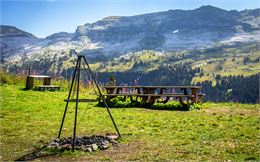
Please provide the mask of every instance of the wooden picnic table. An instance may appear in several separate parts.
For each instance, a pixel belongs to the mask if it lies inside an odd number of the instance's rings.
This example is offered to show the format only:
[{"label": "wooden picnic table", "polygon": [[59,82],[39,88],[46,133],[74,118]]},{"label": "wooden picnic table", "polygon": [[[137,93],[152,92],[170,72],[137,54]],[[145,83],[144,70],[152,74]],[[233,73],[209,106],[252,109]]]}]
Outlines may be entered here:
[{"label": "wooden picnic table", "polygon": [[192,102],[190,103],[196,103],[201,102],[202,98],[204,94],[200,93],[201,86],[106,86],[102,87],[105,88],[107,93],[108,94],[104,94],[105,97],[108,102],[114,97],[123,96],[125,100],[126,97],[130,97],[131,101],[133,101],[133,97],[137,97],[136,98],[135,102],[139,96],[141,98],[143,103],[148,103],[146,104],[150,105],[154,104],[157,99],[165,97],[167,98],[163,101],[163,103],[167,103],[170,99],[170,98],[174,98],[174,97],[178,99],[183,106],[184,103],[182,99],[182,98],[186,98]]}]

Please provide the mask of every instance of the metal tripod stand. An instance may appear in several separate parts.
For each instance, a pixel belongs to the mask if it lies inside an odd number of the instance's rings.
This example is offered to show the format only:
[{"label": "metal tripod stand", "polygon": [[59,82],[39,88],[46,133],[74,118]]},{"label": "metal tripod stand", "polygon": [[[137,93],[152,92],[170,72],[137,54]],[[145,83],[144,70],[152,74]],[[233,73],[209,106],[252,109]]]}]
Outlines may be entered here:
[{"label": "metal tripod stand", "polygon": [[[71,95],[74,83],[75,84],[76,84],[76,102],[75,115],[74,122],[73,141],[72,148],[74,152],[74,150],[76,142],[76,130],[77,124],[78,106],[78,102],[80,102],[79,98],[80,82],[80,71],[83,70],[88,70],[89,73],[92,78],[97,89],[100,97],[100,99],[102,99],[105,105],[107,111],[110,117],[118,135],[118,137],[121,137],[121,135],[117,127],[115,122],[109,109],[106,101],[98,85],[87,61],[84,55],[78,55],[78,57],[75,69],[73,75],[72,81],[69,92],[68,97],[66,101],[66,104],[63,117],[62,120],[58,136],[59,139],[61,134],[61,133],[66,115],[69,103],[71,100]],[[84,61],[87,66],[87,69],[82,69],[81,66],[82,61]],[[78,83],[75,83],[76,82]]]}]

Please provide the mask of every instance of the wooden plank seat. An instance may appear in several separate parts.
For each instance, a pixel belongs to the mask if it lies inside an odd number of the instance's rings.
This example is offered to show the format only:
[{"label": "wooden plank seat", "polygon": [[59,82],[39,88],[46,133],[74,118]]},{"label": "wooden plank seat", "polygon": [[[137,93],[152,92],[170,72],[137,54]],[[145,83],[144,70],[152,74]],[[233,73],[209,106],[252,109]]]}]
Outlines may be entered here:
[{"label": "wooden plank seat", "polygon": [[198,89],[202,87],[200,86],[102,86],[105,88],[198,88]]},{"label": "wooden plank seat", "polygon": [[52,85],[36,85],[34,88],[37,90],[41,91],[48,90],[54,90],[55,91],[56,90],[60,90],[61,87],[60,86]]}]

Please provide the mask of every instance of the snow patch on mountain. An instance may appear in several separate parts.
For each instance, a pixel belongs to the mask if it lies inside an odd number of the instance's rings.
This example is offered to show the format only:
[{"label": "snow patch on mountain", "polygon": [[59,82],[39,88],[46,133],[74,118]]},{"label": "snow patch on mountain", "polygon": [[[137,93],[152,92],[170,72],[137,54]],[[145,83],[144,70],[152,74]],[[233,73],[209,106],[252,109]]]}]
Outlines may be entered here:
[{"label": "snow patch on mountain", "polygon": [[257,32],[247,33],[242,33],[236,34],[233,36],[227,39],[220,41],[221,44],[231,44],[241,42],[260,42],[260,31],[255,31]]}]

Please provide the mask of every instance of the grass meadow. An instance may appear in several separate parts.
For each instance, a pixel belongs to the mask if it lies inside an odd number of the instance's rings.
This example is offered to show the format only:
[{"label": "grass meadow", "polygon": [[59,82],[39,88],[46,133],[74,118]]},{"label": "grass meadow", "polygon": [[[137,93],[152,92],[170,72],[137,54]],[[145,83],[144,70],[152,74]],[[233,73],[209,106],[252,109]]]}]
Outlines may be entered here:
[{"label": "grass meadow", "polygon": [[[185,161],[189,160],[200,161],[243,161],[248,160],[255,161],[259,161],[260,148],[259,139],[259,104],[219,103],[203,103],[200,109],[194,109],[189,111],[165,110],[164,109],[158,110],[143,108],[112,108],[111,111],[117,125],[122,135],[122,139],[120,139],[118,144],[104,151],[91,152],[91,153],[77,151],[73,152],[68,151],[39,159],[37,160],[71,160],[100,161],[104,160],[119,161],[163,161],[170,160]],[[57,137],[59,128],[65,105],[63,100],[67,98],[68,93],[66,89],[54,92],[29,90],[27,91],[23,90],[25,85],[1,84],[0,139],[0,143],[1,161],[11,161],[16,159],[48,144],[48,142]],[[90,103],[80,103],[77,130],[77,135],[104,135],[107,133],[115,133],[112,123],[105,108],[96,106],[96,102]],[[75,107],[75,103],[70,103],[63,131],[62,137],[67,137],[72,136],[73,130],[73,123]],[[95,98],[86,89],[80,94],[80,98]]]}]

